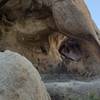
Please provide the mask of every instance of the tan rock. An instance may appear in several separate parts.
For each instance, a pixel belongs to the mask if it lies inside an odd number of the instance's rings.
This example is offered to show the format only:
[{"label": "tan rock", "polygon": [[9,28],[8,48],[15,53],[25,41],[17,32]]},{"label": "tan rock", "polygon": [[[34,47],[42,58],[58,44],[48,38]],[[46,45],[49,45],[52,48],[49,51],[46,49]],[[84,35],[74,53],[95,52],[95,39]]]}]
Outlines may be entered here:
[{"label": "tan rock", "polygon": [[46,6],[50,7],[51,11],[53,12],[53,16],[54,18],[59,31],[62,33],[63,33],[68,36],[73,37],[79,38],[83,39],[84,36],[84,39],[88,40],[89,38],[89,36],[93,36],[95,40],[96,40],[99,45],[100,45],[100,41],[98,37],[99,36],[100,38],[100,34],[97,34],[95,29],[94,26],[93,21],[86,5],[84,1],[85,0],[65,0],[61,1],[57,0],[37,0],[38,3],[42,5],[46,5]]}]

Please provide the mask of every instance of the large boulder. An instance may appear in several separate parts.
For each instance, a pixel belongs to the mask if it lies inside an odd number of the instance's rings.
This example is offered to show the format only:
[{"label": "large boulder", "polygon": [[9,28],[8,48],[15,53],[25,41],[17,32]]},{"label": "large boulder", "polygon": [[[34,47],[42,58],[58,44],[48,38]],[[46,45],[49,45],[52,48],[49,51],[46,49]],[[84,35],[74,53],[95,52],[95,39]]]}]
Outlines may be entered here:
[{"label": "large boulder", "polygon": [[[83,40],[86,39],[86,40],[90,40],[90,36],[94,37],[94,38],[100,46],[100,39],[99,41],[100,34],[97,32],[96,34],[97,27],[95,31],[94,23],[89,12],[84,0],[62,0],[64,1],[60,0],[34,0],[41,5],[45,5],[49,7],[51,10],[53,14],[52,14],[57,26],[59,31],[62,33],[63,33],[68,36],[69,34],[69,36],[78,38]],[[84,39],[83,38],[84,36]]]},{"label": "large boulder", "polygon": [[[68,72],[82,75],[89,76],[97,74],[97,75],[100,74],[100,66],[99,68],[100,62],[100,47],[92,36],[90,37],[87,36],[84,40],[83,36],[89,33],[97,33],[99,38],[100,31],[99,30],[95,24],[91,19],[89,12],[84,3],[84,0],[62,0],[64,1],[58,0],[7,0],[0,0],[0,6],[2,2],[2,6],[3,5],[0,10],[0,51],[6,50],[6,49],[17,52],[29,59],[35,66],[37,68],[40,73],[54,73],[60,71],[64,68],[66,73]],[[51,4],[48,2],[55,1],[57,2],[53,3],[52,7],[47,7],[44,5],[42,7],[37,3],[34,1],[39,1],[40,5],[43,1],[43,5],[44,4]],[[66,32],[65,35],[61,33],[65,32],[62,30],[65,25],[66,27],[70,31]],[[61,20],[61,27],[57,28],[58,24],[55,23],[54,18],[57,22]],[[69,37],[66,37],[69,33],[70,32],[74,34]],[[79,34],[83,37],[80,39],[75,38],[75,37],[79,36]],[[61,46],[62,48],[59,54],[59,50]],[[73,42],[69,43],[70,40],[73,40]],[[61,29],[63,32],[62,32],[57,29]],[[64,42],[64,46],[62,42],[62,40]],[[92,32],[87,32],[87,31],[91,31]],[[50,9],[48,8],[52,8],[52,10]],[[83,33],[83,35],[81,34],[80,33]],[[82,28],[79,27],[82,26]],[[62,15],[65,14],[64,16]],[[93,30],[92,28],[93,25]]]},{"label": "large boulder", "polygon": [[24,57],[16,53],[10,51],[6,51],[4,52],[0,52],[0,100],[50,100],[50,98],[42,81],[41,82],[41,78],[38,72],[30,62]]}]

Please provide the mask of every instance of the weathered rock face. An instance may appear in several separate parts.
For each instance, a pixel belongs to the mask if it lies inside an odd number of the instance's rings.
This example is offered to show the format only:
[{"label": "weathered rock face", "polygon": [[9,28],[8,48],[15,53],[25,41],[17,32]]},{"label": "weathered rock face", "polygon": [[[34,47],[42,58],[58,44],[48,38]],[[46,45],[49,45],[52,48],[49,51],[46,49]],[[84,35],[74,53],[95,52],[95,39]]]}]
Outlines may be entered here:
[{"label": "weathered rock face", "polygon": [[97,34],[95,29],[94,24],[91,17],[86,5],[84,1],[85,0],[62,0],[64,1],[56,0],[36,0],[39,4],[48,6],[51,10],[53,14],[54,19],[58,28],[58,30],[66,35],[72,36],[77,38],[81,38],[82,40],[83,36],[85,40],[86,39],[88,38],[86,37],[93,36],[95,40],[96,40],[99,45],[100,45],[100,41],[98,37],[98,35],[100,36],[100,34],[99,34]]},{"label": "weathered rock face", "polygon": [[[12,0],[8,0],[7,3],[2,6],[0,10],[0,50],[2,51],[6,49],[12,50],[17,52],[28,58],[35,66],[39,71],[41,73],[51,73],[51,72],[55,73],[63,67],[64,68],[66,73],[68,72],[72,73],[81,74],[88,73],[91,75],[90,73],[96,74],[100,74],[100,67],[99,69],[100,61],[100,54],[99,47],[96,42],[92,37],[87,38],[88,41],[75,39],[71,37],[66,37],[59,32],[55,24],[54,17],[53,13],[52,12],[49,8],[44,6],[41,9],[41,6],[33,0],[25,1],[27,0],[15,0],[17,1]],[[66,8],[67,3],[63,6],[67,9],[66,15],[67,14],[64,18],[68,17],[67,21],[71,22],[69,23],[74,23],[74,27],[69,24],[68,29],[70,29],[75,35],[76,36],[78,32],[80,33],[83,29],[83,31],[90,30],[93,25],[91,26],[92,23],[90,19],[91,19],[87,9],[82,1],[82,0],[79,1],[79,4],[77,0],[73,1],[73,2],[65,0],[65,1],[60,1],[58,1],[54,3],[58,5],[62,4],[62,8],[64,3],[65,2],[69,2],[70,5],[67,6],[69,9]],[[78,14],[81,16],[79,16],[82,21],[78,21],[78,18],[75,17],[77,20],[76,22],[71,12],[72,8],[71,2],[74,5],[73,10],[75,10],[74,14]],[[96,26],[92,29],[96,31],[96,33],[100,33]],[[72,40],[72,38],[74,42],[78,41],[76,42],[78,43],[74,44],[73,43],[69,44],[69,40]],[[84,19],[85,16],[87,20],[87,24],[82,23]],[[78,11],[82,10],[82,14],[81,14],[74,9],[81,9]],[[79,24],[84,24],[84,25],[83,25],[85,29],[81,28]],[[88,18],[84,15],[86,10],[86,15],[90,18]],[[43,2],[47,2],[47,0],[43,0]],[[87,28],[85,25],[90,25]],[[69,34],[69,31],[64,34]],[[58,51],[61,46],[63,48],[61,49]],[[64,43],[61,42],[65,39]],[[64,47],[63,44],[67,44]],[[55,9],[55,14],[57,13]],[[41,0],[38,1],[41,3]]]},{"label": "weathered rock face", "polygon": [[[66,70],[66,72],[74,73],[75,74],[79,74],[83,76],[90,76],[95,75],[100,73],[100,55],[99,55],[100,53],[99,48],[95,41],[93,39],[90,41],[78,41],[74,39],[70,40],[69,38],[69,40],[65,40],[62,44],[59,50],[62,56],[63,56],[64,70]],[[93,43],[92,44],[92,45],[89,44]]]},{"label": "weathered rock face", "polygon": [[[25,0],[18,0],[12,1],[14,0],[1,0],[1,2],[0,2],[2,6],[0,7],[1,9],[1,13],[5,14],[9,20],[14,20],[19,18],[25,15],[26,10],[27,10],[31,7],[32,1],[33,0],[27,0],[29,1]],[[5,3],[1,3],[4,1],[5,1]]]},{"label": "weathered rock face", "polygon": [[10,51],[6,51],[4,52],[0,52],[0,100],[50,100],[50,98],[42,81],[41,82],[41,78],[38,72],[30,62],[24,57],[16,53]]},{"label": "weathered rock face", "polygon": [[[19,21],[18,21],[11,26],[5,25],[1,25],[1,36],[0,47],[1,51],[7,49],[18,52],[19,53],[26,57],[34,63],[37,68],[40,72],[47,72],[51,70],[52,68],[50,67],[54,67],[56,66],[61,62],[61,58],[59,53],[58,51],[59,45],[60,47],[61,42],[64,38],[63,34],[55,33],[51,30],[50,31],[49,24],[52,25],[52,23],[53,23],[51,18],[48,18],[43,20],[39,20],[28,18],[27,19]],[[54,34],[53,36],[53,32]]]},{"label": "weathered rock face", "polygon": [[[93,34],[97,33],[98,37],[93,36],[96,38],[100,38],[99,36],[100,32],[92,20],[90,15],[86,7],[85,8],[84,0],[27,0],[0,0],[0,6],[1,4],[0,11],[0,51],[7,49],[20,53],[31,61],[41,74],[43,79],[47,81],[46,85],[49,92],[53,100],[73,100],[73,98],[77,100],[83,97],[87,97],[87,93],[95,90],[95,92],[98,96],[100,90],[98,89],[100,82],[99,80],[95,82],[94,81],[90,82],[81,82],[77,81],[71,82],[64,82],[69,81],[68,79],[84,79],[78,75],[80,75],[89,77],[90,79],[94,78],[90,76],[100,75],[100,48],[97,43],[93,37],[88,37],[79,39],[85,35],[88,35],[88,32]],[[38,73],[30,63],[24,58],[17,54],[9,52],[0,53],[0,65],[3,64],[0,68],[3,68],[0,71],[0,78],[5,78],[4,80],[0,80],[0,99],[5,100],[32,100],[30,99],[37,100],[49,100],[49,97]],[[76,37],[68,37],[67,38],[67,34],[70,34]],[[85,33],[80,37],[80,34],[81,32]],[[63,81],[61,80],[65,81],[61,83],[55,81]],[[68,30],[66,30],[66,25],[67,27]],[[27,65],[28,66],[24,66],[24,64]],[[3,4],[1,1],[4,1]],[[53,79],[53,81],[49,79]],[[62,35],[65,34],[66,36]],[[20,59],[23,58],[24,60]]]},{"label": "weathered rock face", "polygon": [[[56,28],[56,27],[53,20],[51,13],[48,9],[44,9],[45,7],[43,9],[39,10],[35,8],[37,10],[33,10],[30,13],[31,8],[30,6],[29,12],[25,11],[26,14],[27,12],[26,16],[22,15],[22,17],[19,15],[20,13],[25,14],[19,10],[18,14],[17,12],[17,19],[16,16],[16,15],[10,14],[11,13],[16,12],[17,6],[16,2],[18,1],[12,3],[14,5],[15,3],[15,7],[14,8],[9,6],[10,10],[11,10],[10,13],[8,13],[6,9],[5,10],[6,6],[8,10],[8,3],[10,3],[10,2],[11,1],[7,2],[1,10],[2,12],[3,10],[2,16],[2,24],[0,25],[1,29],[1,37],[0,46],[1,50],[6,49],[12,50],[18,52],[26,57],[34,63],[37,68],[40,72],[49,72],[54,66],[54,68],[61,62],[61,58],[59,53],[58,50],[59,47],[61,42],[64,38],[65,37],[58,32],[55,32]],[[7,14],[10,15],[14,15],[11,17],[15,17],[14,19],[16,19],[13,21],[9,20]],[[23,6],[23,3],[19,5],[22,6]],[[4,15],[6,18],[3,17]],[[33,6],[35,6],[34,4]]]}]

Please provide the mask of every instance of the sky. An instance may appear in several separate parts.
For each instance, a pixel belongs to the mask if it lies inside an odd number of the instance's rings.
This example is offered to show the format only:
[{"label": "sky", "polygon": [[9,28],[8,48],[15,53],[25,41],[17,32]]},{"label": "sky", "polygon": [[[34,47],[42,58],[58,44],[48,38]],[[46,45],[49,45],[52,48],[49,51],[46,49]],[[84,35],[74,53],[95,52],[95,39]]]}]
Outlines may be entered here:
[{"label": "sky", "polygon": [[93,19],[94,19],[95,22],[98,27],[100,28],[100,0],[86,0],[87,5],[89,9]]}]

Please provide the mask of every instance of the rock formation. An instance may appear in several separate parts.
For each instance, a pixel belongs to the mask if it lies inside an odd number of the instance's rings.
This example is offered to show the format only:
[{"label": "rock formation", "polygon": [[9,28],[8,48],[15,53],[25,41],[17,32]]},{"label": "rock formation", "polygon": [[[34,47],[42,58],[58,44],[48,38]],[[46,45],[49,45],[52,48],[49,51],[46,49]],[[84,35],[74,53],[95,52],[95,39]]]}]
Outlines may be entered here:
[{"label": "rock formation", "polygon": [[22,56],[17,53],[9,51],[4,51],[6,52],[0,52],[0,100],[51,100],[42,81],[40,76],[38,72],[31,63],[31,62],[26,59],[26,58]]},{"label": "rock formation", "polygon": [[[100,47],[99,43],[100,37],[100,32],[98,28],[93,21],[91,16],[83,0],[0,0],[0,51],[2,51],[0,54],[0,95],[0,100],[48,100],[50,99],[41,79],[36,69],[39,71],[42,78],[45,83],[52,100],[76,100],[80,99],[84,100],[90,100],[94,98],[96,100],[100,100],[97,96],[99,97],[100,93],[100,89],[99,83],[100,85],[100,79],[96,80],[100,75]],[[3,52],[3,51],[7,49],[15,52],[8,52],[10,51]],[[25,59],[28,58],[32,63],[32,64]],[[21,54],[22,56],[18,55]]]},{"label": "rock formation", "polygon": [[[83,0],[75,1],[67,0],[60,2],[62,1],[56,1],[54,0],[54,5],[52,2],[52,7],[50,8],[51,3],[47,3],[51,0],[45,1],[47,0],[39,0],[39,3],[34,0],[15,0],[17,1],[11,0],[0,0],[0,5],[3,4],[0,8],[0,50],[2,51],[6,49],[8,49],[19,53],[28,58],[35,66],[39,71],[41,73],[49,73],[53,72],[54,73],[61,70],[60,68],[64,67],[65,71],[66,69],[66,73],[69,72],[73,73],[82,74],[87,73],[100,74],[100,68],[98,67],[100,64],[100,50],[99,52],[100,47],[92,36],[88,36],[88,31],[90,35],[91,34],[100,34],[99,30],[95,24],[92,20],[91,16]],[[68,27],[69,31],[73,31],[72,32],[70,36],[70,32],[67,32],[63,33],[64,31],[62,27],[57,27],[60,16],[56,15],[61,13],[56,12],[56,7],[61,6],[61,10],[63,6],[64,8],[65,6],[66,12],[64,16],[66,22],[65,24],[63,19],[61,23]],[[84,36],[84,39],[81,39],[80,35],[79,35],[81,32]],[[74,18],[73,14],[71,12],[72,9],[76,17]],[[70,43],[69,42],[69,41],[74,41]],[[57,23],[56,24],[55,19],[57,22]],[[73,24],[73,26],[71,25],[69,24]],[[81,28],[79,27],[82,26]],[[66,35],[69,34],[68,36]],[[99,40],[99,35],[98,38]],[[72,43],[74,42],[75,44]]]},{"label": "rock formation", "polygon": [[64,1],[56,0],[36,0],[39,4],[44,5],[46,5],[48,8],[49,6],[53,14],[54,19],[59,31],[62,33],[66,34],[65,35],[78,38],[83,39],[84,36],[84,39],[87,39],[85,40],[89,39],[90,36],[93,36],[95,40],[96,40],[99,45],[100,45],[100,41],[98,37],[100,36],[100,34],[97,34],[95,29],[94,24],[91,17],[89,12],[84,2],[84,0],[75,0],[77,1],[69,0],[62,0]]}]

